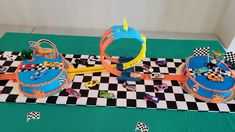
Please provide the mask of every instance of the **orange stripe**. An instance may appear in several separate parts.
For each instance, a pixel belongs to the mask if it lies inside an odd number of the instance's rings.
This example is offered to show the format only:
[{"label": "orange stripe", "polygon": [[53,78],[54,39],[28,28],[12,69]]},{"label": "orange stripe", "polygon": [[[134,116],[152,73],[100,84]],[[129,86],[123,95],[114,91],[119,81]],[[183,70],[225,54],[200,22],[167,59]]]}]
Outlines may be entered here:
[{"label": "orange stripe", "polygon": [[10,74],[0,74],[0,80],[16,80],[17,78],[16,74],[14,73]]},{"label": "orange stripe", "polygon": [[184,83],[186,80],[187,76],[185,75],[171,74],[173,75],[164,75],[164,78],[158,78],[152,79],[150,74],[142,74],[141,79],[146,80],[175,80],[179,82],[180,83]]}]

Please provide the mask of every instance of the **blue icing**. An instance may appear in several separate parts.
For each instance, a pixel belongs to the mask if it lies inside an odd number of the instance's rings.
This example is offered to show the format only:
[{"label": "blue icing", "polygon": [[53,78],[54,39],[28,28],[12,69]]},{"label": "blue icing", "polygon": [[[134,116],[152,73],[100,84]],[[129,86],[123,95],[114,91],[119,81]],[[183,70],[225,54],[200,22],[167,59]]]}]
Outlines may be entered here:
[{"label": "blue icing", "polygon": [[[189,63],[189,65],[188,65],[190,69],[194,69],[203,67],[204,65],[205,67],[205,63],[206,64],[212,60],[212,57],[211,59],[210,57],[208,62],[208,57],[204,56],[196,56],[192,58],[190,58]],[[219,63],[219,67],[224,70],[228,70],[228,69],[225,65],[221,63],[217,60],[216,65],[217,63],[217,67]]]},{"label": "blue icing", "polygon": [[187,82],[188,86],[192,88],[195,84],[190,78],[187,80]]},{"label": "blue icing", "polygon": [[[214,95],[219,94],[217,95],[224,97],[222,98],[227,98],[231,95],[232,91],[225,92],[219,93],[212,91],[207,90],[203,88],[202,89],[199,85],[199,88],[196,93],[201,96],[203,96],[203,97],[212,99]],[[190,79],[191,78],[187,79],[187,83],[190,88],[193,89],[193,86],[196,84]],[[184,88],[186,92],[188,92],[186,88]],[[223,89],[218,89],[221,90],[225,90]],[[204,81],[205,77],[204,79],[201,80]],[[224,84],[219,84],[222,85]],[[215,90],[214,87],[213,89]]]},{"label": "blue icing", "polygon": [[[55,80],[51,83],[43,86],[37,87],[36,88],[35,86],[36,90],[40,89],[40,91],[46,92],[44,93],[50,92],[60,87],[61,86],[59,82],[59,78]],[[21,86],[21,89],[25,92],[30,94],[34,94],[32,90],[34,90],[32,88]],[[63,72],[61,76],[67,77],[66,72]],[[64,83],[63,81],[62,85]]]},{"label": "blue icing", "polygon": [[45,62],[43,61],[53,62],[57,62],[62,63],[62,57],[60,55],[56,58],[58,59],[48,58],[41,57],[35,56],[33,54],[32,58],[33,56],[34,60],[30,62],[29,62],[26,60],[25,59],[22,63],[22,65],[29,64],[42,64]]},{"label": "blue icing", "polygon": [[35,72],[39,71],[39,70],[24,72],[19,72],[18,77],[19,75],[19,80],[24,83],[27,84],[39,84],[45,82],[47,82],[53,79],[57,76],[58,76],[61,71],[61,69],[48,69],[46,72],[46,74],[39,78],[35,80],[30,79],[30,76],[34,74]]},{"label": "blue icing", "polygon": [[223,82],[215,82],[207,79],[207,76],[196,76],[196,81],[201,84],[204,84],[202,85],[208,88],[211,88],[215,90],[227,90],[231,88],[232,88],[233,84],[234,86],[235,80],[233,78],[225,76],[223,76],[224,80]]},{"label": "blue icing", "polygon": [[[35,73],[39,71],[39,70],[23,72],[19,72],[18,74],[19,78],[20,81],[26,84],[38,84],[42,83],[47,82],[53,79],[57,76],[59,75],[59,73],[63,70],[59,69],[48,69],[46,72],[46,74],[39,78],[35,80],[30,79],[31,76]],[[22,63],[22,65],[29,64],[42,64],[45,62],[43,61],[53,62],[57,62],[62,63],[62,57],[60,55],[55,59],[51,58],[47,58],[35,56],[33,55],[34,60],[30,62],[29,62],[26,60],[25,59]]]}]

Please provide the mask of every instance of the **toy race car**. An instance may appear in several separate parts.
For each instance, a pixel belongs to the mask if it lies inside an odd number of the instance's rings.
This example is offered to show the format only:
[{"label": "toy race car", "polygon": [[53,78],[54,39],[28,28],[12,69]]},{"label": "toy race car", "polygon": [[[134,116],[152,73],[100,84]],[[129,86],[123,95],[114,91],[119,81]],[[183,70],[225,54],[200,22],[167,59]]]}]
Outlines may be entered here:
[{"label": "toy race car", "polygon": [[153,68],[152,68],[149,66],[144,64],[142,67],[143,69],[151,73],[154,71]]},{"label": "toy race car", "polygon": [[144,95],[144,99],[147,101],[152,101],[150,102],[158,103],[159,102],[159,98],[149,95],[150,94],[145,93]]},{"label": "toy race car", "polygon": [[86,82],[85,85],[87,88],[91,88],[99,84],[98,80],[91,80],[93,81]]},{"label": "toy race car", "polygon": [[164,75],[160,73],[152,73],[151,76],[152,79],[163,79],[164,77]]},{"label": "toy race car", "polygon": [[71,88],[67,88],[66,91],[68,93],[73,96],[77,98],[80,98],[81,96],[82,95],[78,92]]},{"label": "toy race car", "polygon": [[96,56],[90,56],[89,59],[91,61],[100,61],[100,59]]},{"label": "toy race car", "polygon": [[131,84],[127,83],[129,82],[125,82],[121,85],[128,90],[132,91],[136,91],[136,89],[135,85]]},{"label": "toy race car", "polygon": [[168,88],[168,85],[165,83],[161,83],[163,84],[156,85],[155,88],[157,91],[163,91]]},{"label": "toy race car", "polygon": [[158,60],[160,61],[156,61],[156,64],[160,66],[167,64],[166,63],[166,61],[164,60]]},{"label": "toy race car", "polygon": [[205,66],[203,66],[203,67],[195,69],[195,73],[198,74],[209,72],[209,68]]},{"label": "toy race car", "polygon": [[224,80],[224,79],[221,75],[217,74],[213,74],[209,73],[207,76],[208,79],[215,82],[223,82]]},{"label": "toy race car", "polygon": [[81,59],[75,59],[75,63],[78,64],[84,65],[87,66],[88,64],[89,63],[85,60]]},{"label": "toy race car", "polygon": [[46,74],[47,70],[48,69],[45,69],[38,71],[34,73],[34,74],[30,76],[30,79],[35,80],[39,79],[41,77]]},{"label": "toy race car", "polygon": [[115,97],[116,96],[112,93],[108,93],[107,91],[103,90],[101,90],[99,94],[99,97],[111,99],[114,99]]},{"label": "toy race car", "polygon": [[22,70],[26,70],[33,69],[37,68],[37,65],[35,64],[27,64],[25,65],[21,65],[19,69]]},{"label": "toy race car", "polygon": [[7,68],[3,66],[0,66],[0,73],[4,73]]},{"label": "toy race car", "polygon": [[59,67],[60,63],[59,65],[59,62],[50,62],[44,61],[44,64],[43,65],[47,67],[53,68],[54,67]]}]

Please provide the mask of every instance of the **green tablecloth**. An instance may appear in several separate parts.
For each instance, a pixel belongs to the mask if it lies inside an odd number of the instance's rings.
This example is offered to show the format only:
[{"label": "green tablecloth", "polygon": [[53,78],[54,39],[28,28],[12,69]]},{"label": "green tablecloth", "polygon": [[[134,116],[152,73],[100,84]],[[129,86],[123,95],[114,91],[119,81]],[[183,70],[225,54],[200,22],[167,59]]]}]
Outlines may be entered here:
[{"label": "green tablecloth", "polygon": [[[14,132],[18,131],[31,132],[106,132],[130,132],[134,131],[136,123],[139,121],[146,123],[150,129],[149,132],[206,132],[210,131],[217,132],[231,132],[235,131],[235,114],[221,113],[185,111],[161,110],[150,110],[146,109],[124,108],[101,107],[79,106],[50,105],[40,104],[26,104],[4,103],[0,103],[0,132]],[[0,40],[0,51],[20,51],[28,48],[28,41],[34,40],[35,41],[44,38],[49,39],[56,44],[60,52],[64,53],[81,54],[99,54],[99,37],[64,36],[35,34],[13,33],[6,33]],[[147,39],[147,57],[183,58],[184,58],[192,54],[194,48],[208,46],[212,49],[224,50],[219,41],[213,40],[177,40],[155,39]],[[131,40],[121,40],[116,42],[110,46],[108,52],[114,55],[129,56],[133,56],[137,54],[140,47],[135,40]],[[31,111],[37,111],[41,113],[41,119],[26,123],[26,113]]]}]

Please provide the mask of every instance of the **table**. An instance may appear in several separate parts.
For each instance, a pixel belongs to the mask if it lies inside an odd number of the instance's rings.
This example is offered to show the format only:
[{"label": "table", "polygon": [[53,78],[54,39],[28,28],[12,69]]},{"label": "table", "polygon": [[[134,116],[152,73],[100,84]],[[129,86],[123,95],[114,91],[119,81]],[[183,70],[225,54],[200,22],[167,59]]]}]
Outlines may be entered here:
[{"label": "table", "polygon": [[[44,104],[26,104],[4,103],[0,103],[0,131],[14,132],[16,131],[33,132],[73,132],[128,132],[134,131],[136,123],[139,121],[143,122],[147,124],[150,132],[181,132],[185,131],[189,132],[206,132],[210,131],[217,132],[227,131],[228,132],[235,131],[235,114],[206,112],[183,111],[163,110],[156,110],[128,108],[97,107],[83,106],[46,105]],[[99,37],[66,36],[19,33],[6,33],[0,40],[0,51],[20,51],[28,48],[28,41],[35,41],[43,38],[48,39],[56,44],[60,52],[64,53],[81,54],[99,54]],[[219,41],[215,40],[176,40],[154,39],[147,39],[147,57],[181,58],[183,58],[192,55],[193,49],[197,47],[201,47],[210,46],[211,49],[216,49],[224,51],[224,49]],[[135,40],[127,39],[129,40],[121,40],[116,42],[109,47],[108,52],[113,55],[132,56],[137,54],[140,47]],[[41,113],[41,117],[40,120],[34,120],[27,123],[26,120],[26,113],[32,111],[37,111]]]}]

